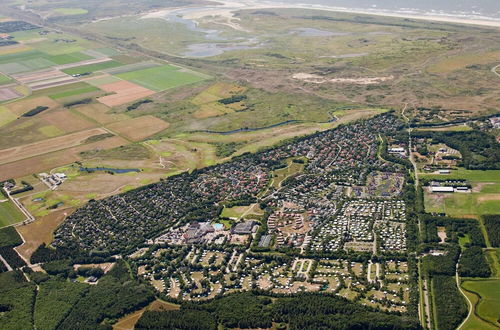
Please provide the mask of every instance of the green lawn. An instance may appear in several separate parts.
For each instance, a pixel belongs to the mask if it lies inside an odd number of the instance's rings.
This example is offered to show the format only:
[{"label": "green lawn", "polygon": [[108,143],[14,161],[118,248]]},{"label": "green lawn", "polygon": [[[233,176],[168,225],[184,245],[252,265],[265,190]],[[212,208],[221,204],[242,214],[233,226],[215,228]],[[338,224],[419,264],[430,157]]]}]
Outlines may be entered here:
[{"label": "green lawn", "polygon": [[465,233],[463,237],[459,237],[459,241],[458,241],[460,246],[461,246],[462,250],[464,247],[464,245],[471,242],[470,237],[470,235]]},{"label": "green lawn", "polygon": [[89,73],[106,69],[117,67],[122,65],[121,63],[112,60],[112,61],[103,62],[99,63],[80,66],[63,70],[62,71],[67,74],[72,75],[78,74]]},{"label": "green lawn", "polygon": [[142,86],[156,91],[160,91],[205,80],[206,78],[191,72],[182,71],[177,67],[169,65],[164,65],[164,66],[145,69],[118,74],[116,76],[123,79],[136,83]]},{"label": "green lawn", "polygon": [[484,320],[496,325],[498,327],[500,324],[498,321],[500,318],[500,279],[491,279],[481,280],[467,280],[462,283],[463,288],[469,291],[477,294],[480,298],[480,300],[475,309],[475,314]]},{"label": "green lawn", "polygon": [[97,91],[101,90],[99,88],[92,86],[89,86],[72,90],[57,93],[49,95],[51,99],[56,99],[68,97],[76,95],[88,93]]},{"label": "green lawn", "polygon": [[0,227],[2,227],[14,224],[23,221],[25,218],[21,211],[10,201],[5,201],[7,202],[1,202],[0,205]]}]

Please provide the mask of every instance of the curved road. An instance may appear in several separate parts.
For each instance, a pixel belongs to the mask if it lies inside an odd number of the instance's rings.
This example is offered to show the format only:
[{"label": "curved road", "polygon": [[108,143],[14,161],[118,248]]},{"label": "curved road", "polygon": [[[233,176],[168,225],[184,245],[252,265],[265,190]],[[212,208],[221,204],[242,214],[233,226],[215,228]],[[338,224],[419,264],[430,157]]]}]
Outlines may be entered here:
[{"label": "curved road", "polygon": [[[474,307],[472,303],[465,293],[464,292],[460,285],[460,281],[458,273],[458,265],[459,263],[457,261],[456,268],[456,276],[455,274],[456,279],[456,283],[458,288],[460,292],[465,298],[467,302],[469,311],[467,316],[463,321],[457,328],[457,330],[460,330],[465,323],[466,323],[473,311]],[[459,258],[460,260],[460,255]]]},{"label": "curved road", "polygon": [[500,64],[497,65],[491,69],[491,73],[492,72],[496,75],[500,77],[500,73],[497,72],[497,68],[499,68],[500,66]]}]

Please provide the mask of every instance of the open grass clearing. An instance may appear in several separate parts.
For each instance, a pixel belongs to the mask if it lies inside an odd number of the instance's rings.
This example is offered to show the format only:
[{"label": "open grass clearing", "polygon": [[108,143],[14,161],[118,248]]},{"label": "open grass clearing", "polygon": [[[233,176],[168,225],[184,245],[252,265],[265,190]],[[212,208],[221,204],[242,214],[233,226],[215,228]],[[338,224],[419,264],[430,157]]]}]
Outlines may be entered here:
[{"label": "open grass clearing", "polygon": [[474,307],[474,314],[480,318],[490,323],[490,325],[500,326],[500,322],[497,321],[500,319],[500,279],[477,279],[473,280],[465,280],[462,284],[462,288],[479,296],[479,302]]},{"label": "open grass clearing", "polygon": [[416,131],[437,131],[442,132],[440,131],[447,132],[456,132],[469,131],[473,129],[469,126],[465,125],[451,125],[453,126],[433,127],[422,127],[414,129]]},{"label": "open grass clearing", "polygon": [[419,176],[430,179],[451,179],[449,180],[458,179],[464,179],[473,182],[493,182],[500,183],[500,170],[469,170],[462,168],[451,170],[451,173],[448,175],[442,175],[423,173],[419,173]]},{"label": "open grass clearing", "polygon": [[67,209],[56,210],[51,213],[36,219],[35,221],[28,224],[19,226],[16,228],[25,241],[25,243],[20,246],[16,247],[16,249],[21,255],[27,259],[29,259],[34,251],[43,243],[47,244],[47,245],[51,243],[53,239],[53,233],[58,226],[62,223],[66,216],[72,213],[75,210],[71,208],[65,208]]},{"label": "open grass clearing", "polygon": [[117,74],[119,78],[131,81],[149,89],[157,91],[161,91],[201,81],[207,79],[207,77],[197,73],[189,71],[170,65],[163,65],[165,66],[151,68],[140,70]]},{"label": "open grass clearing", "polygon": [[476,215],[491,214],[496,214],[500,213],[500,194],[476,193],[463,193],[439,194],[424,192],[426,213],[427,212],[445,213],[450,216]]},{"label": "open grass clearing", "polygon": [[0,202],[0,228],[11,225],[21,222],[26,219],[24,215],[12,201],[8,200],[9,201]]},{"label": "open grass clearing", "polygon": [[450,57],[437,62],[438,63],[433,64],[427,68],[427,71],[431,73],[447,73],[467,67],[469,65],[495,63],[500,62],[500,51],[493,51],[491,52],[487,52],[454,56],[455,57]]},{"label": "open grass clearing", "polygon": [[81,8],[56,8],[52,10],[55,13],[59,15],[66,16],[79,15],[83,15],[88,13],[88,10]]},{"label": "open grass clearing", "polygon": [[152,302],[152,303],[140,310],[127,315],[118,320],[113,326],[113,330],[133,330],[137,322],[145,311],[160,311],[179,310],[181,306],[175,304],[166,302],[158,299]]}]

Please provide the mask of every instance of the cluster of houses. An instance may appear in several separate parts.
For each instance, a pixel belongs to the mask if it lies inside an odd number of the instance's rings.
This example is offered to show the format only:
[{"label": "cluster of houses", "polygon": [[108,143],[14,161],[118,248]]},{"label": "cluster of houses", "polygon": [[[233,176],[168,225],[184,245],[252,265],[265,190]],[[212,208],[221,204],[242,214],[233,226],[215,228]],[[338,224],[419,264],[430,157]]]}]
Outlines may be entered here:
[{"label": "cluster of houses", "polygon": [[404,312],[409,299],[408,270],[406,262],[391,260],[382,263],[356,262],[345,259],[323,258],[318,260],[286,257],[272,257],[255,254],[239,249],[224,249],[209,247],[172,247],[155,245],[150,253],[143,253],[130,259],[131,264],[137,267],[139,276],[151,281],[156,289],[172,297],[187,300],[204,300],[239,291],[258,289],[277,294],[291,294],[301,292],[328,292],[385,310],[396,310]]},{"label": "cluster of houses", "polygon": [[319,228],[318,233],[313,238],[310,245],[312,251],[332,252],[343,248],[361,251],[372,251],[376,253],[376,245],[375,239],[378,235],[380,252],[404,252],[406,249],[406,241],[405,237],[406,233],[405,225],[406,217],[406,207],[404,201],[400,200],[386,200],[382,201],[364,200],[352,200],[343,204],[338,213],[332,220],[324,222]]},{"label": "cluster of houses", "polygon": [[[281,146],[254,154],[247,154],[225,163],[178,175],[140,189],[100,200],[92,200],[68,217],[57,230],[52,245],[89,251],[94,250],[115,254],[147,242],[164,242],[170,244],[199,244],[228,242],[238,244],[246,244],[258,227],[255,221],[243,222],[227,230],[216,229],[212,223],[218,223],[221,206],[228,201],[261,202],[274,211],[289,205],[304,211],[303,218],[294,216],[291,224],[280,227],[278,222],[264,235],[276,235],[278,244],[289,244],[296,247],[311,246],[315,249],[335,250],[341,248],[344,241],[370,241],[374,239],[373,222],[368,215],[357,214],[335,215],[347,199],[346,192],[354,185],[365,185],[369,176],[374,170],[389,177],[393,173],[402,173],[404,169],[382,160],[377,156],[378,134],[393,134],[401,124],[396,118],[390,115],[383,115],[309,136]],[[298,159],[304,161],[304,170],[284,180],[278,188],[268,188],[273,170],[284,167],[288,159]],[[311,237],[308,233],[319,228],[319,237]],[[391,180],[396,190],[401,189],[399,180]],[[261,244],[265,245],[274,240],[265,237]],[[369,203],[361,199],[360,203]]]}]

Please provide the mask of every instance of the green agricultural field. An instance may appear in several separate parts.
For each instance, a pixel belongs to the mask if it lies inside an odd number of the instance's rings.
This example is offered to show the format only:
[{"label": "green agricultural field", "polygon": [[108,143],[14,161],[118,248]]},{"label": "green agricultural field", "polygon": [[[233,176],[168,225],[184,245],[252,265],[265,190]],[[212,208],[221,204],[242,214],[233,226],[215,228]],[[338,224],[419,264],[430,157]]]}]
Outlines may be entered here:
[{"label": "green agricultural field", "polygon": [[75,15],[83,15],[88,13],[89,12],[85,9],[79,8],[55,8],[57,9],[53,9],[52,11],[58,14],[66,16]]},{"label": "green agricultural field", "polygon": [[442,194],[437,195],[431,193],[425,192],[425,206],[426,212],[446,213],[447,215],[459,217],[465,215],[472,215],[495,214],[500,213],[500,201],[497,194],[473,193],[464,193]]},{"label": "green agricultural field", "polygon": [[464,179],[473,182],[493,182],[500,183],[500,170],[470,170],[460,168],[451,171],[451,174],[447,175],[440,175],[423,173],[419,173],[419,177],[420,176],[427,179]]},{"label": "green agricultural field", "polygon": [[4,201],[6,202],[0,202],[0,227],[2,227],[18,223],[24,220],[25,218],[22,212],[15,206],[13,202],[9,201]]},{"label": "green agricultural field", "polygon": [[121,63],[112,60],[112,61],[103,62],[99,63],[80,66],[63,70],[62,71],[67,74],[72,75],[78,74],[89,73],[106,69],[117,67],[122,65]]},{"label": "green agricultural field", "polygon": [[0,73],[0,85],[5,84],[11,81],[11,79],[7,76],[4,75]]},{"label": "green agricultural field", "polygon": [[161,91],[205,80],[206,78],[193,72],[189,72],[177,67],[169,65],[163,65],[165,66],[151,68],[140,70],[117,74],[118,77],[138,84],[144,87],[157,91]]},{"label": "green agricultural field", "polygon": [[96,87],[92,86],[88,86],[88,87],[81,88],[73,90],[66,91],[49,95],[52,99],[58,99],[77,95],[99,91],[100,89]]},{"label": "green agricultural field", "polygon": [[57,65],[55,63],[50,61],[45,58],[40,56],[36,57],[31,56],[21,57],[24,60],[15,59],[17,58],[11,59],[9,63],[2,59],[5,56],[11,56],[9,55],[5,55],[0,57],[0,71],[9,74],[13,74],[25,72],[34,71],[46,68]]},{"label": "green agricultural field", "polygon": [[500,318],[500,279],[489,279],[485,280],[467,280],[462,283],[462,288],[479,296],[480,300],[475,306],[474,312],[476,316],[492,325],[499,327],[500,323],[498,321]]},{"label": "green agricultural field", "polygon": [[65,54],[55,55],[51,55],[45,58],[59,65],[69,64],[92,59],[92,57],[86,54],[80,52],[76,52],[76,53]]},{"label": "green agricultural field", "polygon": [[33,97],[44,96],[49,96],[60,93],[72,91],[80,89],[88,88],[89,86],[90,85],[84,82],[77,82],[75,83],[69,84],[61,86],[54,87],[38,90],[33,92],[31,96]]}]

